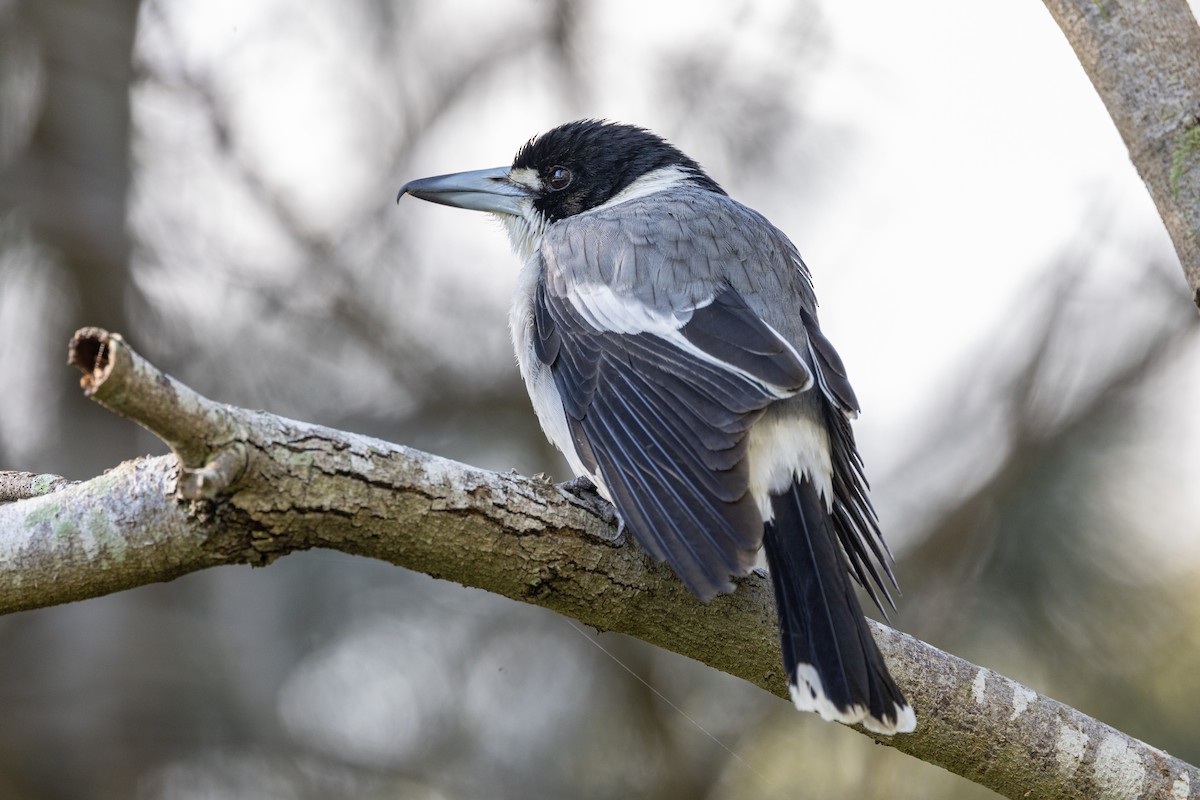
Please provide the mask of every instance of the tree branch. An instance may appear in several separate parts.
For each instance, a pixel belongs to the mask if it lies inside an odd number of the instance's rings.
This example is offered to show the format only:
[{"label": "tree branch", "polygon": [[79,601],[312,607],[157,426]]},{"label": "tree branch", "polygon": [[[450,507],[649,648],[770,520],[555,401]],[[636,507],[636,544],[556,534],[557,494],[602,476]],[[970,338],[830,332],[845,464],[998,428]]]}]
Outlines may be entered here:
[{"label": "tree branch", "polygon": [[1116,0],[1044,0],[1071,45],[1124,140],[1134,164],[1147,187],[1171,237],[1190,286],[1194,303],[1200,307],[1200,27],[1186,0],[1159,0],[1153,3],[1135,3]]},{"label": "tree branch", "polygon": [[[156,432],[177,455],[129,461],[95,479],[0,507],[0,614],[89,598],[227,563],[265,564],[294,550],[323,547],[374,558],[555,610],[596,628],[628,634],[701,661],[785,697],[770,584],[760,573],[742,580],[736,592],[704,605],[692,598],[666,567],[652,563],[595,510],[547,481],[493,473],[378,440],[215,403],[158,371],[114,335],[90,327],[72,340],[71,361],[85,371],[83,386],[92,399]],[[1023,686],[885,626],[872,626],[890,668],[918,712],[916,733],[875,739],[1012,797],[1200,797],[1200,773],[1194,767]]]},{"label": "tree branch", "polygon": [[57,491],[77,483],[58,475],[13,471],[1,471],[0,476],[0,503],[9,502],[39,496]]}]

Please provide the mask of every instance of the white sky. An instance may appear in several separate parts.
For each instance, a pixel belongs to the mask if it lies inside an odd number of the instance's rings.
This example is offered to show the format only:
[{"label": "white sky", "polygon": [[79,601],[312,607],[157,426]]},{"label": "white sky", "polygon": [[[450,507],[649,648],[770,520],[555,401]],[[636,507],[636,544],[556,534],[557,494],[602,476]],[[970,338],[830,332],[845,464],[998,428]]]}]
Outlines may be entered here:
[{"label": "white sky", "polygon": [[[833,24],[834,54],[813,111],[844,122],[859,137],[853,158],[847,160],[840,200],[816,229],[826,236],[808,246],[825,248],[814,265],[835,264],[840,275],[821,274],[821,284],[869,282],[874,291],[854,294],[854,315],[877,322],[873,325],[847,324],[836,340],[855,364],[870,360],[870,373],[855,377],[861,394],[887,400],[867,407],[891,407],[880,414],[897,414],[895,387],[937,385],[937,375],[983,332],[992,329],[1018,293],[1086,224],[1086,216],[1110,208],[1120,232],[1144,249],[1171,247],[1151,201],[1131,164],[1115,127],[1049,13],[1038,3],[975,5],[943,0],[914,6],[873,2],[867,14],[859,4],[827,4],[825,11]],[[879,359],[868,356],[879,329],[902,330],[928,354],[924,359]],[[826,301],[825,325],[841,328],[844,311]],[[1123,257],[1096,269],[1121,269]]]},{"label": "white sky", "polygon": [[[740,199],[762,211],[795,240],[814,274],[825,329],[846,361],[865,412],[858,426],[861,447],[875,472],[912,443],[904,438],[960,369],[1045,267],[1093,224],[1107,238],[1088,274],[1119,280],[1153,254],[1174,259],[1168,237],[1108,115],[1052,18],[1040,3],[967,4],[948,0],[911,4],[866,0],[819,5],[829,44],[802,105],[825,138],[799,142],[805,159],[828,160],[832,168],[806,185],[745,183],[722,171],[720,156],[696,149],[703,137],[684,130],[673,138]],[[337,49],[320,51],[288,39],[290,26],[320,26],[324,17],[344,22],[342,4],[220,1],[171,7],[184,21],[183,59],[226,70],[247,88],[240,102],[249,148],[299,207],[321,208],[330,225],[337,225],[338,197],[372,196],[361,188],[377,183],[381,202],[389,203],[401,182],[422,175],[505,164],[527,136],[565,120],[547,77],[526,63],[470,110],[447,119],[448,134],[421,157],[416,174],[379,176],[361,132],[344,122],[353,105],[312,88],[340,70]],[[597,4],[588,20],[585,66],[604,76],[608,88],[577,113],[659,127],[663,114],[638,86],[648,65],[638,54],[666,48],[691,36],[711,36],[717,0],[689,3],[684,17],[676,5],[618,0]],[[436,237],[445,263],[464,267],[436,278],[493,299],[499,328],[517,267],[496,225],[439,207],[411,202],[396,210]],[[429,35],[479,36],[497,15],[521,14],[527,3],[450,1],[439,5],[447,24]],[[734,42],[732,64],[755,58],[754,41]],[[1179,414],[1200,395],[1200,380],[1195,376],[1180,398]],[[749,5],[752,14],[769,17],[787,4]],[[1200,430],[1180,431],[1200,443]],[[1200,476],[1196,457],[1187,469]]]}]

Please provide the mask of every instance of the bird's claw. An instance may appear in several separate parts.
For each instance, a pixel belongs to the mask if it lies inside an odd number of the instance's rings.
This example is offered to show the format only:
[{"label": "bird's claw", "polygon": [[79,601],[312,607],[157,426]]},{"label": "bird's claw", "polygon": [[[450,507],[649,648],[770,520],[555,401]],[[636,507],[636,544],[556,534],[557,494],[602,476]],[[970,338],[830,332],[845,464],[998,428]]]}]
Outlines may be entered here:
[{"label": "bird's claw", "polygon": [[623,535],[625,526],[623,521],[613,505],[599,494],[593,481],[586,476],[579,476],[574,479],[555,485],[559,492],[567,501],[600,517],[610,524],[616,524],[618,535]]}]

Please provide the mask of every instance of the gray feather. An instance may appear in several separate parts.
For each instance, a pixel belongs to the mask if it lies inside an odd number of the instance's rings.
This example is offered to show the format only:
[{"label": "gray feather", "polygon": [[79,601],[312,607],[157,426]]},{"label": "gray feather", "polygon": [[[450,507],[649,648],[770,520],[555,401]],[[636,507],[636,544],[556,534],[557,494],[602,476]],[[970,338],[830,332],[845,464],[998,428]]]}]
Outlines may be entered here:
[{"label": "gray feather", "polygon": [[[746,493],[745,433],[770,403],[816,383],[822,402],[786,403],[789,412],[815,416],[829,431],[832,454],[833,525],[854,576],[881,608],[895,585],[847,417],[859,407],[837,352],[820,330],[809,272],[789,239],[759,214],[724,195],[681,185],[658,194],[563,219],[547,229],[538,252],[542,261],[533,316],[535,355],[553,374],[580,462],[601,473],[626,524],[653,557],[667,560],[693,591],[704,598],[727,588],[728,574],[738,574],[761,539],[761,521],[746,514],[741,497]],[[678,320],[678,331],[710,361],[704,362],[654,333],[611,333],[579,311],[580,302],[601,287],[632,308]],[[769,386],[789,388],[772,395]]]}]

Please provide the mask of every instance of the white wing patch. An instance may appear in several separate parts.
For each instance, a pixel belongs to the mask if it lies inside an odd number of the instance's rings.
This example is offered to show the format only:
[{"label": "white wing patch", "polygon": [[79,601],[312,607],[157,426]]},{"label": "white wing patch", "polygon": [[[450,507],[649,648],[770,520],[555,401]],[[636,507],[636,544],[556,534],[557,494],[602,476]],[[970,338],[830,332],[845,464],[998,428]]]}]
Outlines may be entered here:
[{"label": "white wing patch", "polygon": [[[781,399],[796,394],[797,390],[765,383],[746,371],[717,358],[693,344],[680,331],[690,321],[692,311],[706,307],[714,301],[711,296],[684,313],[659,311],[635,299],[619,295],[607,284],[575,284],[568,298],[574,310],[596,330],[628,335],[647,333],[660,337],[681,351],[724,370],[736,374],[748,382],[761,387],[774,397]],[[803,361],[792,346],[771,327],[772,335],[799,360]],[[800,391],[811,388],[805,385]]]}]

